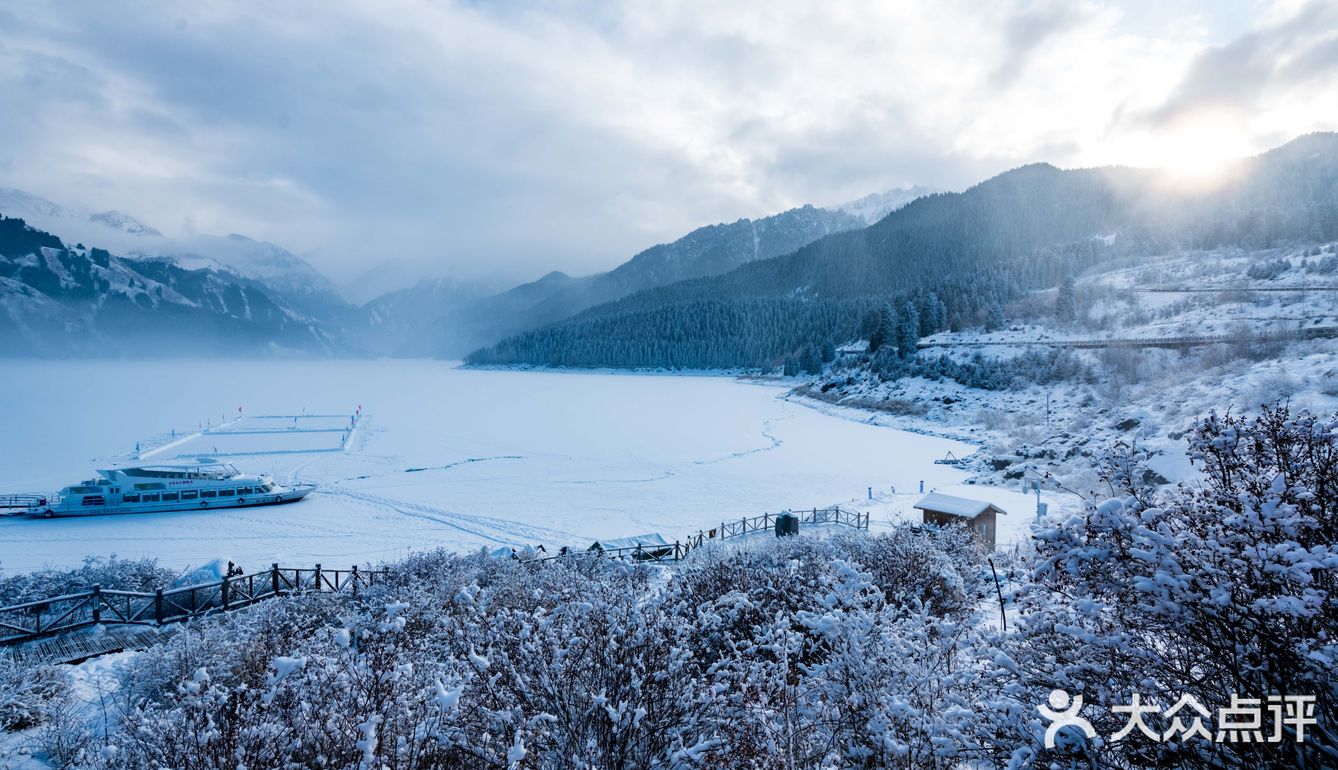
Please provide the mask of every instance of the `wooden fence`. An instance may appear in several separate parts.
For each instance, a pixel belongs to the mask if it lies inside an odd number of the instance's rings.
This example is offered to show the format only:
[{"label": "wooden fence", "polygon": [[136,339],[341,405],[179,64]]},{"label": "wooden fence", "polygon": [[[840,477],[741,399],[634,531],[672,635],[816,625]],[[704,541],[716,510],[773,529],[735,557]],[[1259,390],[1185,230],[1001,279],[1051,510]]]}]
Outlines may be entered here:
[{"label": "wooden fence", "polygon": [[[387,575],[385,571],[324,569],[319,563],[312,569],[283,567],[275,564],[267,571],[225,577],[216,582],[158,590],[152,593],[104,589],[96,585],[91,590],[0,608],[0,646],[8,646],[101,625],[160,626],[210,614],[238,609],[268,599],[309,591],[358,594],[358,589],[372,585]],[[590,551],[570,551],[529,561],[540,562],[569,557],[594,556],[643,562],[678,562],[705,543],[773,530],[778,517],[787,513],[797,517],[801,525],[836,524],[866,531],[869,526],[869,514],[831,507],[747,517],[721,522],[719,526],[670,544],[644,544],[615,548],[598,547]]]},{"label": "wooden fence", "polygon": [[159,590],[152,593],[103,589],[95,585],[88,591],[0,608],[0,646],[16,644],[102,624],[160,625],[182,621],[211,613],[238,609],[266,599],[309,591],[356,593],[362,587],[373,585],[386,572],[362,570],[355,566],[348,570],[324,569],[318,564],[313,568],[286,568],[275,564],[267,571],[225,577],[216,582]]},{"label": "wooden fence", "polygon": [[634,546],[611,548],[596,546],[584,551],[568,550],[558,554],[527,560],[527,563],[547,562],[559,559],[595,556],[644,562],[676,562],[686,558],[691,551],[713,540],[724,540],[762,531],[771,532],[779,516],[792,515],[798,518],[800,525],[837,524],[861,530],[869,529],[869,514],[832,507],[797,511],[785,511],[778,513],[765,513],[759,516],[722,521],[719,527],[700,531],[684,540],[661,544],[638,544]]}]

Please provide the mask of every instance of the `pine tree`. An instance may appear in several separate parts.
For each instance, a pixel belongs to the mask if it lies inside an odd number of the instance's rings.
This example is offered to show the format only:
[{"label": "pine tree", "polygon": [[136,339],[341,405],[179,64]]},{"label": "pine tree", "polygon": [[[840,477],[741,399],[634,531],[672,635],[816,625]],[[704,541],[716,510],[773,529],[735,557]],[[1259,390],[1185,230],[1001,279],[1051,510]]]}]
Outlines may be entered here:
[{"label": "pine tree", "polygon": [[822,362],[819,354],[817,350],[814,346],[809,345],[804,347],[799,356],[799,366],[802,371],[808,374],[820,374],[822,371]]},{"label": "pine tree", "polygon": [[902,307],[898,320],[896,331],[896,344],[898,355],[903,358],[913,357],[916,353],[920,327],[919,314],[914,304],[907,301]]},{"label": "pine tree", "polygon": [[896,331],[894,314],[889,306],[885,305],[878,310],[878,318],[869,337],[869,353],[874,353],[885,344],[895,344]]},{"label": "pine tree", "polygon": [[1057,320],[1062,323],[1072,323],[1076,317],[1075,287],[1072,275],[1067,275],[1059,286],[1056,302],[1056,307],[1055,311]]},{"label": "pine tree", "polygon": [[985,320],[985,327],[987,331],[996,331],[1002,328],[1006,322],[1001,305],[996,302],[991,304]]}]

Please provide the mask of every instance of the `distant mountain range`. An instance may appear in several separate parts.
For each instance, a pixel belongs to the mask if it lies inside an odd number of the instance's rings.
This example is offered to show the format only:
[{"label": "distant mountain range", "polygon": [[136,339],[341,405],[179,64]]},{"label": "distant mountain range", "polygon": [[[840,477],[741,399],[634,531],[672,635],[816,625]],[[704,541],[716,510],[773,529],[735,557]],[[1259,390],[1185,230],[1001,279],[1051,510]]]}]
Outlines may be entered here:
[{"label": "distant mountain range", "polygon": [[817,346],[842,343],[861,325],[851,315],[885,303],[915,308],[906,313],[923,333],[953,323],[977,323],[986,309],[1021,291],[1055,286],[1062,276],[1115,257],[1158,254],[1177,249],[1237,245],[1255,249],[1285,243],[1338,239],[1338,133],[1309,134],[1274,150],[1236,164],[1220,185],[1205,189],[1179,184],[1160,171],[1124,168],[1061,170],[1043,163],[1012,170],[960,193],[940,193],[916,199],[867,227],[834,233],[781,256],[746,263],[726,273],[649,288],[586,310],[560,323],[516,335],[469,356],[474,363],[604,366],[769,367]]},{"label": "distant mountain range", "polygon": [[[890,191],[829,209],[806,206],[768,217],[700,228],[673,242],[650,247],[611,271],[577,278],[557,272],[497,294],[447,279],[432,279],[376,297],[359,306],[347,300],[311,264],[276,245],[238,235],[171,238],[133,216],[116,211],[86,213],[13,188],[0,188],[0,214],[23,219],[33,232],[0,245],[9,283],[0,284],[0,302],[20,335],[0,344],[0,354],[83,354],[92,341],[113,334],[126,340],[129,309],[114,318],[101,310],[137,293],[135,287],[165,278],[165,304],[135,305],[145,316],[141,326],[148,329],[161,311],[193,307],[199,313],[216,312],[215,328],[229,328],[233,307],[212,302],[207,295],[225,285],[260,294],[282,312],[287,322],[266,327],[265,313],[251,313],[244,349],[254,349],[255,335],[270,327],[275,351],[414,356],[457,356],[510,335],[561,320],[590,307],[686,279],[718,275],[750,262],[772,259],[831,234],[860,228],[925,192],[925,187]],[[358,282],[359,295],[374,293],[374,286],[401,283],[412,268],[390,261],[368,271]],[[53,283],[38,268],[49,268],[52,274],[86,275],[89,282]],[[142,346],[109,354],[155,355],[155,349]],[[80,330],[80,340],[67,339],[61,329]],[[290,333],[294,323],[310,331],[309,337]],[[95,254],[108,265],[86,264]],[[106,269],[124,278],[115,280],[100,273]],[[186,288],[175,295],[166,290],[178,285]]]},{"label": "distant mountain range", "polygon": [[646,249],[611,271],[576,278],[557,271],[499,294],[484,295],[469,286],[443,279],[423,282],[414,287],[386,294],[364,306],[367,320],[365,346],[398,355],[426,355],[456,357],[515,333],[563,320],[582,310],[644,290],[695,278],[722,274],[742,265],[786,254],[831,234],[862,228],[869,217],[882,217],[928,190],[919,187],[873,195],[830,210],[805,206],[768,217],[702,227],[675,241]]},{"label": "distant mountain range", "polygon": [[[733,223],[702,227],[675,241],[646,249],[611,271],[577,278],[555,272],[497,295],[466,299],[447,282],[432,282],[379,298],[368,306],[377,321],[385,317],[421,319],[435,307],[438,314],[431,325],[440,332],[429,337],[405,336],[402,326],[383,326],[384,339],[401,339],[405,346],[395,351],[400,354],[456,356],[509,335],[558,321],[592,306],[616,300],[633,293],[687,279],[721,274],[744,264],[783,255],[830,234],[863,227],[863,220],[849,213],[805,206],[758,220],[741,219]],[[445,295],[458,301],[447,305],[437,300]]]}]

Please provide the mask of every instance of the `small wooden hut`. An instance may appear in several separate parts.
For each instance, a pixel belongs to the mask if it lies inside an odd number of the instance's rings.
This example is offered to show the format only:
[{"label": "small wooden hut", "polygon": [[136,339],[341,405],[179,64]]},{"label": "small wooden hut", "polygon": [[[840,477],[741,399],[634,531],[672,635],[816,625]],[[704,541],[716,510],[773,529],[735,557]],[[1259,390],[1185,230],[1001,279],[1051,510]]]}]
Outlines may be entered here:
[{"label": "small wooden hut", "polygon": [[923,523],[944,526],[951,524],[968,526],[988,551],[993,550],[996,542],[996,515],[1005,514],[1004,510],[988,502],[969,499],[934,492],[927,495],[912,507],[922,511]]}]

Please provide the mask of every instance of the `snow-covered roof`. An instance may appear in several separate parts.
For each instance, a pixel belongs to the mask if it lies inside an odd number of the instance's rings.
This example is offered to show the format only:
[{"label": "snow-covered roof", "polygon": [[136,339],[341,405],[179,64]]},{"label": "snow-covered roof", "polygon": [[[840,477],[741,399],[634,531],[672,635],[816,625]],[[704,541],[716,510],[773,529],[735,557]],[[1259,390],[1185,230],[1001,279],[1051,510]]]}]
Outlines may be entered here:
[{"label": "snow-covered roof", "polygon": [[969,499],[938,493],[930,493],[912,507],[919,509],[928,510],[964,518],[974,518],[991,509],[1002,515],[1006,512],[989,502]]},{"label": "snow-covered roof", "polygon": [[623,548],[634,548],[639,545],[645,547],[672,545],[663,536],[657,533],[648,533],[641,535],[597,541],[589,547],[593,549],[597,546],[607,550]]}]

